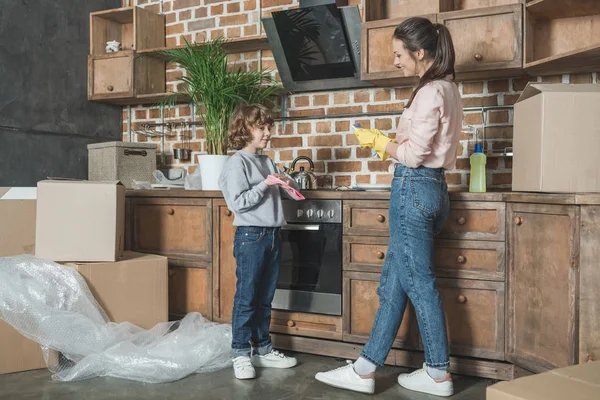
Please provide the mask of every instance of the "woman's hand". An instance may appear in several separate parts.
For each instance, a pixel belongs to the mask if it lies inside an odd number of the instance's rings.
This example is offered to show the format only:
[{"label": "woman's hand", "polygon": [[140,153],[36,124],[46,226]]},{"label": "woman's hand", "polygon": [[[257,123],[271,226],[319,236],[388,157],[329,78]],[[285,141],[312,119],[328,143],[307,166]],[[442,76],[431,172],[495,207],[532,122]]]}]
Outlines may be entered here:
[{"label": "woman's hand", "polygon": [[367,148],[373,148],[377,153],[381,160],[385,160],[388,158],[388,154],[386,152],[386,147],[392,140],[380,131],[376,129],[369,129],[357,128],[354,132],[361,146]]}]

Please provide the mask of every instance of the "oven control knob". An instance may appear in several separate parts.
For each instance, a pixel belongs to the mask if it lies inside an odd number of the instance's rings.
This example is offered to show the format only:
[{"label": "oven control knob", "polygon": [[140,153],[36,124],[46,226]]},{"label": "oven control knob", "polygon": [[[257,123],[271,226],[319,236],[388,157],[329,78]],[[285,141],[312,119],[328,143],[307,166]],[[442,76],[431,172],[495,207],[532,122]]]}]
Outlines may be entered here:
[{"label": "oven control knob", "polygon": [[314,214],[314,211],[312,209],[308,209],[310,210],[307,210],[306,214],[308,218],[312,218]]},{"label": "oven control knob", "polygon": [[299,218],[303,216],[304,212],[302,209],[298,209],[296,215],[297,213],[297,218]]},{"label": "oven control knob", "polygon": [[323,210],[319,210],[316,212],[317,218],[322,219],[324,216],[324,212]]},{"label": "oven control knob", "polygon": [[335,214],[334,210],[329,210],[327,214],[329,218],[333,218]]}]

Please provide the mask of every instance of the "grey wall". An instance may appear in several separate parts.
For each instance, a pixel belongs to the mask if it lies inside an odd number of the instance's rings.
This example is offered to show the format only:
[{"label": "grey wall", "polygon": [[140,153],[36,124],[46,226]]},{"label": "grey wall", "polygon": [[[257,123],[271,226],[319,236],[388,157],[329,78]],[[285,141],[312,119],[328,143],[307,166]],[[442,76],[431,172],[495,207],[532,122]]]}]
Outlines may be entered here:
[{"label": "grey wall", "polygon": [[35,186],[36,182],[50,176],[76,178],[87,178],[87,143],[121,140],[122,128],[122,107],[87,101],[87,56],[89,52],[89,12],[121,7],[121,0],[4,0],[0,6],[0,186]]}]

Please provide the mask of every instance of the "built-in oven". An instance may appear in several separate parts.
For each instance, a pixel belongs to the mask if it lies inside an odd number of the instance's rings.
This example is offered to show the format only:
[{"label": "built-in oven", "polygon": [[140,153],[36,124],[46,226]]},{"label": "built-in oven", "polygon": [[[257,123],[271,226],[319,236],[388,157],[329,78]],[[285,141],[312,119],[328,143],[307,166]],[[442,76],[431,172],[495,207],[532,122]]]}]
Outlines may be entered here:
[{"label": "built-in oven", "polygon": [[333,315],[341,315],[342,307],[342,205],[340,200],[307,200],[300,202],[284,200],[284,213],[287,224],[282,229],[282,253],[279,278],[272,307],[275,309]]}]

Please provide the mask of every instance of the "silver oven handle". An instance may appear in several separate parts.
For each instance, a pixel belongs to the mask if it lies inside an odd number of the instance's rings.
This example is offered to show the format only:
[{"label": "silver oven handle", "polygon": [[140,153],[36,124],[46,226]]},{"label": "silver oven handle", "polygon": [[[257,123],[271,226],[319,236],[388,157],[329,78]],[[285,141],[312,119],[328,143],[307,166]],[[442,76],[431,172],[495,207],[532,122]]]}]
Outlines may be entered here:
[{"label": "silver oven handle", "polygon": [[293,231],[319,231],[320,229],[320,225],[314,225],[294,224],[289,224],[281,227],[282,230]]}]

